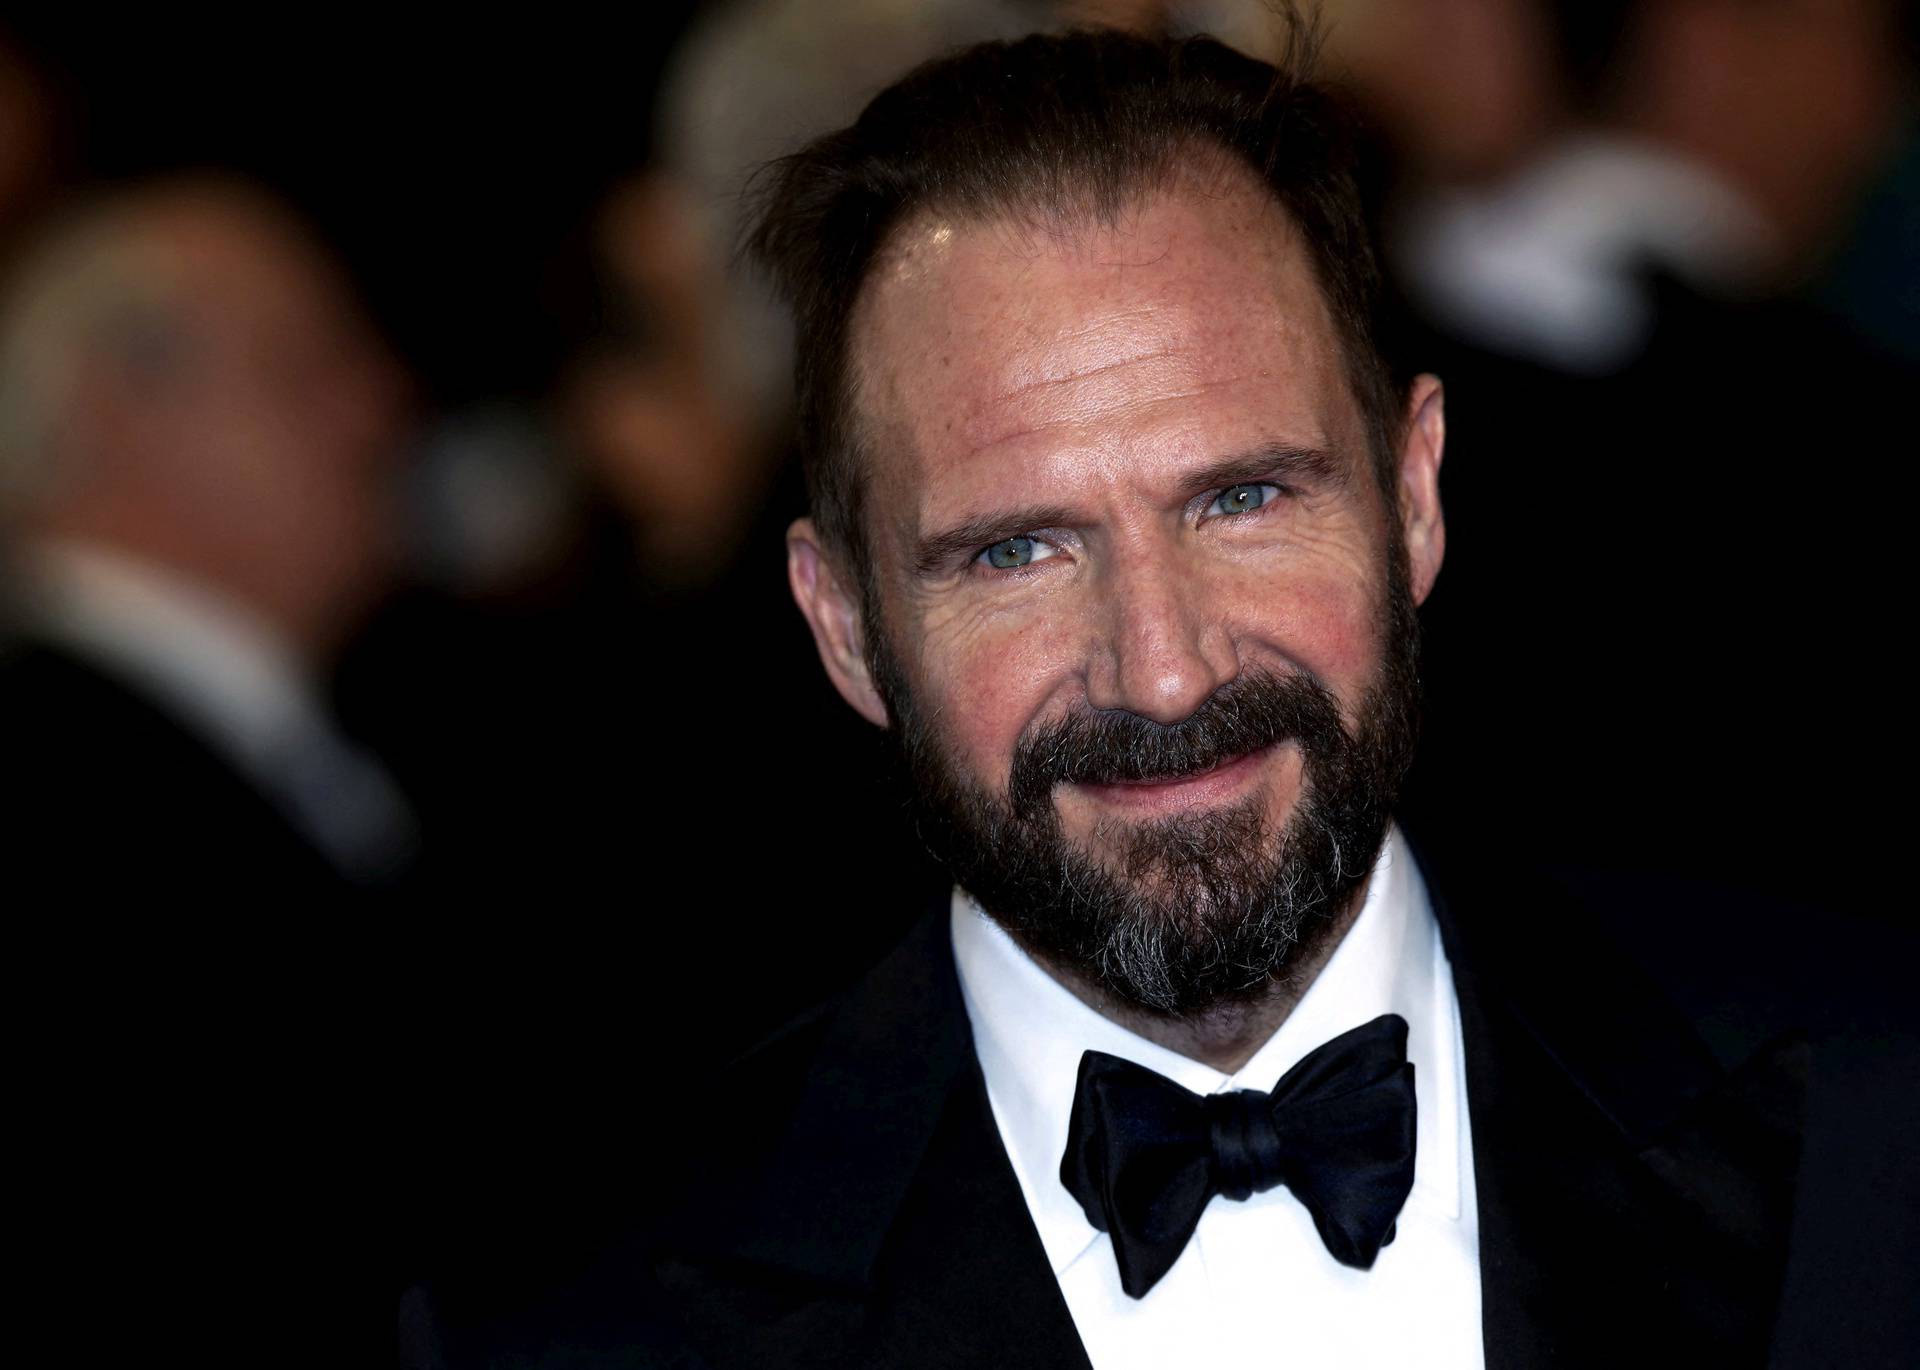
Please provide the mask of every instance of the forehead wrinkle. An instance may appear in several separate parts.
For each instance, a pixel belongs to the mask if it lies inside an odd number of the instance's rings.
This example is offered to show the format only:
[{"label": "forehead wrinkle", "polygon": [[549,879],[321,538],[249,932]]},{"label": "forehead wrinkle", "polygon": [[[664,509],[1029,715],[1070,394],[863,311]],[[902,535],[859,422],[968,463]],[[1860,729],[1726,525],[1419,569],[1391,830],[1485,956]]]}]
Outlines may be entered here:
[{"label": "forehead wrinkle", "polygon": [[[1030,393],[1073,383],[1126,367],[1180,355],[1175,348],[1164,347],[1125,358],[1067,370],[1054,375],[1042,375],[1018,384],[1005,394],[1004,399],[1013,400]],[[1094,331],[1090,328],[1081,333]]]},{"label": "forehead wrinkle", "polygon": [[[1069,435],[1081,428],[1094,425],[1123,409],[1138,412],[1143,418],[1150,417],[1157,406],[1197,398],[1214,391],[1242,385],[1252,378],[1249,373],[1171,388],[1147,398],[1135,390],[1111,395],[1107,403],[1081,407],[1067,414],[1034,416],[1030,414],[1006,414],[1004,404],[988,406],[989,413],[970,418],[960,429],[969,458],[980,458],[999,446],[1063,430]],[[1026,390],[1045,390],[1065,382],[1037,382]],[[992,419],[1000,418],[1003,422],[997,426]]]},{"label": "forehead wrinkle", "polygon": [[[1091,365],[1064,375],[1031,379],[980,403],[962,426],[962,439],[975,449],[992,445],[994,429],[1027,422],[1031,430],[1074,419],[1093,421],[1128,405],[1137,406],[1196,392],[1193,364],[1170,348],[1134,357]],[[1139,386],[1123,374],[1133,368],[1156,362],[1170,362],[1172,386]]]},{"label": "forehead wrinkle", "polygon": [[[1213,376],[1220,343],[1227,333],[1213,320],[1188,316],[1157,300],[1058,328],[1033,351],[1012,358],[993,390],[969,403],[957,426],[962,446],[972,452],[1064,422],[1096,422],[1126,408],[1146,408],[1256,381],[1258,369]],[[1269,324],[1280,334],[1297,337],[1313,330],[1311,325],[1276,310]],[[1128,322],[1148,318],[1155,325],[1145,337],[1126,338]],[[1102,334],[1114,334],[1114,344],[1102,347]]]},{"label": "forehead wrinkle", "polygon": [[[1164,306],[1157,302],[1143,302],[1131,307],[1106,311],[1097,318],[1065,325],[1055,330],[1054,343],[1072,342],[1139,318],[1164,315]],[[1168,329],[1167,332],[1179,332],[1183,330]]]}]

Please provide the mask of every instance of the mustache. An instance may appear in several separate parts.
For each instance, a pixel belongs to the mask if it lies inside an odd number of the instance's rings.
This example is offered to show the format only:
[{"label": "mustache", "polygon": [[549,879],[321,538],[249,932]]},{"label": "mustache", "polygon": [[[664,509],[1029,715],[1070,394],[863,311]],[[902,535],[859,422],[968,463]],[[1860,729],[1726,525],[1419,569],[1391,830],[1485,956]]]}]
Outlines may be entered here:
[{"label": "mustache", "polygon": [[1010,775],[1010,799],[1015,813],[1029,821],[1050,812],[1052,790],[1061,783],[1099,784],[1172,780],[1205,772],[1243,755],[1288,741],[1298,741],[1308,762],[1337,748],[1346,739],[1337,701],[1324,685],[1305,673],[1276,674],[1259,670],[1240,675],[1221,686],[1185,719],[1168,725],[1125,710],[1080,710],[1032,728],[1017,747]]}]

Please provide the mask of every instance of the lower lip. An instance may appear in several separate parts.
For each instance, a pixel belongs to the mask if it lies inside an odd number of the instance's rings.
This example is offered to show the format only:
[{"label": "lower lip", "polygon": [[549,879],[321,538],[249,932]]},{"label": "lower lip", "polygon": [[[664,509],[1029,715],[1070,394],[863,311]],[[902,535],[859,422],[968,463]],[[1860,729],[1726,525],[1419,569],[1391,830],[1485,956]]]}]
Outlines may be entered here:
[{"label": "lower lip", "polygon": [[1098,801],[1115,806],[1146,809],[1173,809],[1218,803],[1234,797],[1244,789],[1263,763],[1278,747],[1272,747],[1245,754],[1204,773],[1161,782],[1126,782],[1102,784],[1079,784],[1077,788]]}]

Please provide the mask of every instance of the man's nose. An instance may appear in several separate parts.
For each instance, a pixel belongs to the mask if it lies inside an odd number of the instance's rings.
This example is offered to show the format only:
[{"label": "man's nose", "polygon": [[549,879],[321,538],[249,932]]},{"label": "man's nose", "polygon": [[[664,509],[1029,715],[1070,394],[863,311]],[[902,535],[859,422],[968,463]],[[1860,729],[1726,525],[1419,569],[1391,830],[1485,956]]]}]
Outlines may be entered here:
[{"label": "man's nose", "polygon": [[1214,691],[1238,674],[1237,652],[1225,622],[1198,578],[1183,571],[1172,558],[1127,558],[1129,565],[1110,565],[1104,578],[1102,611],[1092,616],[1100,637],[1091,654],[1088,677],[1088,701],[1093,707],[1124,709],[1167,725],[1188,718]]}]

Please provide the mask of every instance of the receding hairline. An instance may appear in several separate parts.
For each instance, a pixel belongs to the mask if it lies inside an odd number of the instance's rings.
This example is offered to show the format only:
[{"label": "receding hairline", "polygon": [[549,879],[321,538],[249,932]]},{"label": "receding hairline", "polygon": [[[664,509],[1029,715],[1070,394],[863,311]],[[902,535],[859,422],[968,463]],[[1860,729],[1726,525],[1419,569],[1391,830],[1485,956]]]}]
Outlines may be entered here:
[{"label": "receding hairline", "polygon": [[1078,243],[1100,233],[1123,232],[1129,220],[1162,201],[1241,199],[1275,224],[1277,250],[1291,242],[1312,283],[1322,334],[1334,348],[1352,401],[1364,417],[1365,400],[1352,383],[1354,360],[1336,314],[1327,280],[1294,212],[1257,171],[1231,149],[1201,134],[1170,142],[1162,157],[1142,162],[1137,174],[1118,182],[1094,181],[1084,189],[1064,182],[1047,188],[1016,188],[990,201],[978,198],[932,199],[911,209],[887,229],[870,258],[847,313],[842,372],[844,441],[863,482],[869,477],[873,446],[868,404],[872,347],[868,346],[880,287],[902,263],[915,235],[949,228],[957,232],[1005,231],[1035,243],[1035,253],[1046,251],[1045,243]]},{"label": "receding hairline", "polygon": [[1121,230],[1128,219],[1158,199],[1186,197],[1201,199],[1245,198],[1277,212],[1290,233],[1300,230],[1286,204],[1239,155],[1212,139],[1193,134],[1169,144],[1162,155],[1142,162],[1135,172],[1117,180],[1095,174],[1066,175],[1047,187],[1011,187],[990,197],[961,195],[935,196],[909,210],[887,229],[872,253],[848,318],[856,318],[873,282],[900,253],[903,241],[918,227],[948,224],[957,229],[1006,229],[1033,239],[1066,240],[1096,232]]}]

